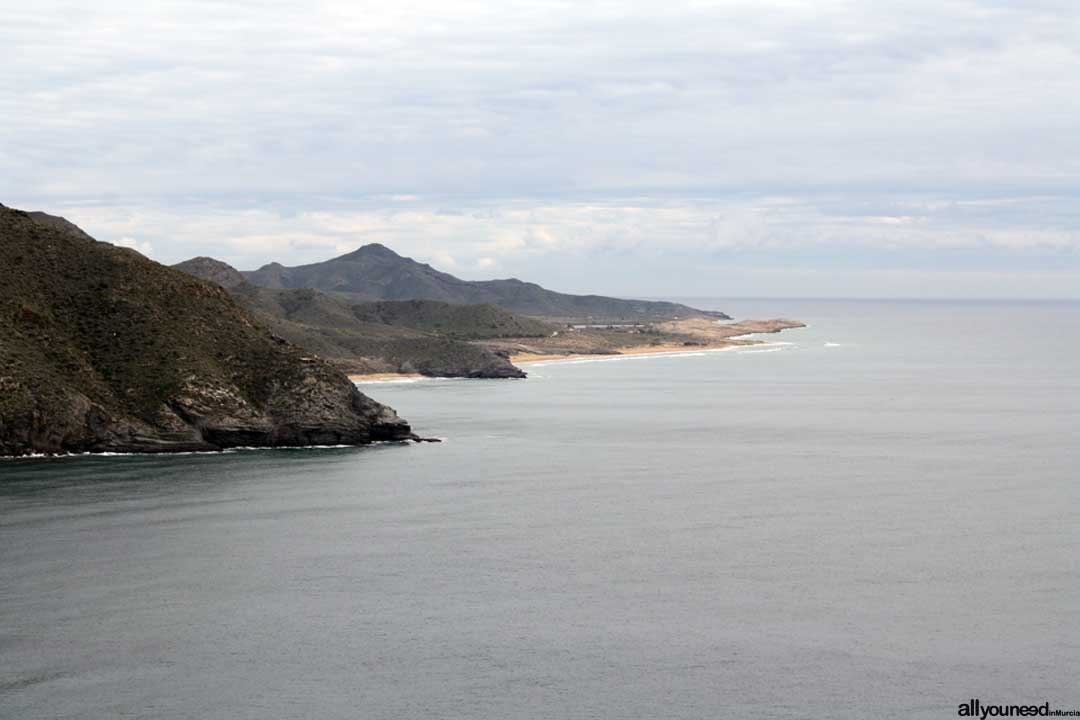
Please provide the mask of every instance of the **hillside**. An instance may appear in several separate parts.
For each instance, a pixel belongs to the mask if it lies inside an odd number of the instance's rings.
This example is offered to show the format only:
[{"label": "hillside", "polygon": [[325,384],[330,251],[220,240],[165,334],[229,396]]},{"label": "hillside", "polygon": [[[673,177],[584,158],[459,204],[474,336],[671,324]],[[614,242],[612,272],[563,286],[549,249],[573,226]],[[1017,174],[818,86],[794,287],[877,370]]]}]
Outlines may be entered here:
[{"label": "hillside", "polygon": [[226,288],[232,288],[244,283],[246,279],[238,270],[224,262],[204,256],[199,256],[172,266],[173,268],[217,284]]},{"label": "hillside", "polygon": [[561,321],[613,322],[651,322],[698,316],[728,318],[722,313],[708,312],[675,303],[618,299],[594,295],[571,295],[547,290],[536,284],[513,279],[482,281],[465,281],[399,254],[380,244],[370,244],[350,253],[324,262],[294,267],[273,263],[242,274],[252,284],[275,289],[309,288],[322,290],[352,302],[423,299],[458,304],[490,304],[513,312]]},{"label": "hillside", "polygon": [[488,305],[455,305],[431,300],[386,301],[350,304],[338,297],[312,289],[270,289],[246,283],[240,273],[226,263],[210,258],[195,258],[172,266],[220,285],[226,283],[235,299],[274,333],[324,357],[352,374],[415,373],[438,377],[521,378],[526,374],[511,364],[504,354],[469,341],[516,337],[543,337],[555,331],[553,326]]},{"label": "hillside", "polygon": [[[394,316],[403,322],[389,323],[364,306],[352,307],[333,297],[313,290],[275,290],[244,284],[231,289],[236,300],[260,322],[277,334],[322,356],[351,373],[364,374],[389,372],[414,373],[438,377],[515,378],[525,377],[525,373],[512,365],[504,355],[451,336],[424,330],[422,326],[439,313],[419,311],[415,317],[399,311]],[[474,323],[462,321],[458,330]],[[463,307],[462,311],[469,319],[469,307]],[[418,327],[409,327],[409,321],[415,322]]]},{"label": "hillside", "polygon": [[222,288],[150,261],[135,251],[97,242],[61,218],[0,207],[0,429],[0,454],[121,451],[152,452],[220,449],[225,447],[365,443],[373,440],[412,438],[410,428],[390,409],[362,395],[340,371],[261,327]]},{"label": "hillside", "polygon": [[550,335],[556,330],[555,326],[533,318],[515,314],[491,304],[473,305],[463,305],[430,300],[409,300],[405,301],[384,301],[361,303],[352,306],[353,313],[358,319],[369,322],[406,327],[447,336],[451,338],[471,340],[513,337],[542,337]]}]

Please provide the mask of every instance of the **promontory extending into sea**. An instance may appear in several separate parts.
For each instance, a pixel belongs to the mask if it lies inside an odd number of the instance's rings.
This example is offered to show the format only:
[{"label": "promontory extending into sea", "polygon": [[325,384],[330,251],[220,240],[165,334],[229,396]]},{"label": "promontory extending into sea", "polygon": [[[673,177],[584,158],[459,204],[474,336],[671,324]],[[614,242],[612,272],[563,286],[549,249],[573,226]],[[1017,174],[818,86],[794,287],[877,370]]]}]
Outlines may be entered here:
[{"label": "promontory extending into sea", "polygon": [[224,289],[155,263],[132,250],[98,242],[61,218],[0,207],[0,441],[0,455],[100,452],[167,452],[216,450],[240,446],[287,446],[361,444],[379,440],[415,439],[410,427],[390,409],[361,394],[338,368],[277,336],[251,318]]},{"label": "promontory extending into sea", "polygon": [[347,445],[420,439],[394,411],[359,392],[352,380],[399,374],[475,378],[525,378],[521,363],[560,358],[712,349],[762,342],[741,336],[803,326],[790,319],[731,321],[726,314],[674,303],[558,293],[521,280],[464,281],[374,243],[323,263],[289,268],[276,263],[245,273],[213,258],[193,258],[170,269],[132,250],[100,242],[62,217],[0,207],[0,455],[77,453],[211,451],[234,447]]}]

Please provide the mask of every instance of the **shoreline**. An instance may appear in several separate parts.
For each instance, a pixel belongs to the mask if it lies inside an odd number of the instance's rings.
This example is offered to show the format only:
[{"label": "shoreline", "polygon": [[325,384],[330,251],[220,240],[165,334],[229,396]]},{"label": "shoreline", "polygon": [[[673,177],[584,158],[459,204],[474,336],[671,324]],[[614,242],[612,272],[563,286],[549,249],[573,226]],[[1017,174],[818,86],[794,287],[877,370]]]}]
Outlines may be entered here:
[{"label": "shoreline", "polygon": [[[680,355],[690,353],[716,351],[741,347],[772,344],[766,339],[749,339],[753,335],[775,334],[788,329],[807,327],[803,322],[784,319],[760,320],[748,320],[719,324],[713,320],[700,317],[666,323],[666,329],[678,337],[690,338],[686,343],[669,341],[661,344],[632,345],[620,348],[610,348],[611,352],[557,352],[557,348],[549,348],[554,352],[544,352],[542,348],[534,348],[540,352],[522,351],[527,347],[519,343],[516,352],[511,352],[507,358],[514,366],[525,366],[540,363],[566,361],[609,359],[630,356],[663,355]],[[404,382],[422,378],[437,379],[416,373],[400,373],[384,372],[368,374],[348,374],[349,379],[355,383]]]}]

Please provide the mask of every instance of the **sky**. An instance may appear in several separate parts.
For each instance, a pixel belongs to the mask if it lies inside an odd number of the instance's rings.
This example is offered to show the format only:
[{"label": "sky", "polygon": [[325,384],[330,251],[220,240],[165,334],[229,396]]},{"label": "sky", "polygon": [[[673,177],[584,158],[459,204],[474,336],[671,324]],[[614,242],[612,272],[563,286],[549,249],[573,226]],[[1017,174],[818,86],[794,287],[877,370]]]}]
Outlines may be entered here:
[{"label": "sky", "polygon": [[634,296],[1080,298],[1080,3],[1070,0],[887,2],[522,1],[319,2],[97,0],[93,3],[0,1],[0,204],[65,215],[100,240],[127,245],[164,264],[206,254],[247,270],[275,260],[289,265],[320,261],[374,241],[467,279],[518,277],[560,290]]}]

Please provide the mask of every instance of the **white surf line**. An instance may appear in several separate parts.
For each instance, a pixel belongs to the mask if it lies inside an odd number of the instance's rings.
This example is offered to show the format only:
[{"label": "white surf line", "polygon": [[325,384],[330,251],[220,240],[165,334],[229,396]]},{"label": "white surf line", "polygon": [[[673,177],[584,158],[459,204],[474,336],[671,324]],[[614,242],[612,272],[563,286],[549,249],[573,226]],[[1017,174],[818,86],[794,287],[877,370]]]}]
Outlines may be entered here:
[{"label": "white surf line", "polygon": [[214,456],[259,451],[302,450],[320,450],[354,448],[359,449],[368,447],[408,443],[412,440],[377,440],[361,445],[340,444],[334,445],[259,446],[236,446],[219,450],[139,452],[92,452],[70,453],[33,453],[22,455],[10,455],[0,456],[0,461],[37,460],[42,459],[65,459],[109,457],[126,458],[164,458],[195,455]]},{"label": "white surf line", "polygon": [[472,379],[476,378],[449,377],[435,376],[423,376],[421,377],[393,378],[369,379],[371,380],[359,379],[353,379],[352,382],[356,385],[398,384],[411,384],[423,382],[438,381],[459,381]]},{"label": "white surf line", "polygon": [[784,351],[787,348],[772,346],[770,347],[763,347],[759,349],[753,349],[741,350],[735,354],[757,354]]},{"label": "white surf line", "polygon": [[786,341],[774,341],[748,346],[739,346],[736,354],[751,354],[782,351],[791,348],[799,347],[797,343]]}]

